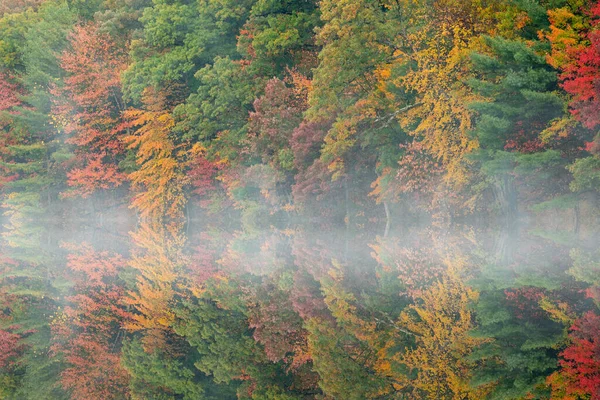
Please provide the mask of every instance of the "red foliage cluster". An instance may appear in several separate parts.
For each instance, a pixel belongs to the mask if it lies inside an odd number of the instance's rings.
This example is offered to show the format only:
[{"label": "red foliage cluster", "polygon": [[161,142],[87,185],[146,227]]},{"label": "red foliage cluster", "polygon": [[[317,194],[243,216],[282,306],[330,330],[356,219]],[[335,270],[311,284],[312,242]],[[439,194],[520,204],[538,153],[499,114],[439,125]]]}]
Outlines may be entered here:
[{"label": "red foliage cluster", "polygon": [[9,330],[0,330],[0,370],[2,369],[9,368],[14,365],[19,356],[25,347],[21,340],[21,336],[17,334],[13,333]]},{"label": "red foliage cluster", "polygon": [[[219,243],[209,232],[200,232],[199,237],[200,245],[196,246],[192,255],[188,269],[191,274],[191,278],[196,284],[201,285],[205,282],[219,273],[219,266],[216,262],[222,249],[215,243]],[[216,239],[221,239],[218,236]]]},{"label": "red foliage cluster", "polygon": [[506,299],[511,305],[513,307],[515,316],[520,319],[531,318],[542,318],[545,316],[545,312],[540,308],[539,303],[544,294],[543,289],[535,287],[521,287],[523,288],[508,289],[504,291]]},{"label": "red foliage cluster", "polygon": [[120,354],[112,352],[111,345],[99,343],[93,335],[82,334],[73,339],[70,344],[65,359],[71,365],[61,373],[61,384],[65,389],[70,391],[73,399],[96,399],[117,400],[127,398],[129,378],[127,372],[120,364]]},{"label": "red foliage cluster", "polygon": [[[12,108],[21,105],[20,96],[20,91],[18,85],[14,83],[10,77],[4,73],[0,73],[0,130],[6,128],[10,123],[10,115],[6,116],[2,114],[13,113]],[[15,138],[10,135],[0,135],[0,160],[4,161],[3,158],[11,152],[6,147],[15,143]],[[0,180],[0,185],[13,180],[17,178],[18,175],[13,173],[5,167],[0,168],[4,173]]]},{"label": "red foliage cluster", "polygon": [[215,188],[215,178],[221,168],[221,164],[209,160],[202,156],[198,156],[187,174],[194,189],[194,193],[203,196],[212,192]]},{"label": "red foliage cluster", "polygon": [[508,151],[517,151],[521,153],[528,154],[539,152],[544,149],[544,145],[540,139],[536,138],[528,140],[522,135],[518,135],[517,137],[509,139],[506,142],[504,149]]},{"label": "red foliage cluster", "polygon": [[297,271],[294,275],[294,285],[290,297],[293,309],[302,319],[307,320],[325,314],[326,307],[318,284],[308,273],[301,271]]},{"label": "red foliage cluster", "polygon": [[0,111],[4,111],[9,110],[13,107],[17,106],[21,104],[19,97],[19,93],[18,86],[14,83],[11,80],[6,74],[0,72]]},{"label": "red foliage cluster", "polygon": [[287,148],[292,133],[302,120],[302,113],[306,107],[305,100],[297,95],[292,88],[286,86],[284,82],[275,78],[267,83],[264,95],[253,102],[255,111],[250,113],[249,124],[249,134],[252,139],[250,143],[251,152],[260,156],[267,163],[271,161],[278,150]]},{"label": "red foliage cluster", "polygon": [[290,145],[294,155],[294,165],[297,170],[302,171],[312,164],[314,160],[318,158],[321,147],[328,128],[332,124],[326,121],[318,122],[306,122],[304,121],[294,130],[290,141]]},{"label": "red foliage cluster", "polygon": [[509,139],[505,143],[504,149],[508,151],[514,151],[526,154],[536,153],[544,150],[545,145],[538,136],[538,132],[544,129],[545,125],[539,123],[528,121],[518,121],[515,125],[516,130]]},{"label": "red foliage cluster", "polygon": [[71,49],[63,53],[60,59],[62,68],[69,74],[64,80],[64,86],[53,91],[57,99],[55,103],[54,111],[69,137],[68,142],[76,145],[77,167],[68,174],[68,184],[74,188],[70,195],[90,196],[96,189],[105,189],[118,186],[124,181],[125,175],[117,171],[117,157],[124,152],[124,145],[119,137],[121,114],[124,110],[120,92],[120,74],[127,67],[125,52],[119,49],[107,34],[100,33],[94,24],[76,27],[69,37]]},{"label": "red foliage cluster", "polygon": [[586,288],[585,293],[586,297],[592,299],[597,302],[600,303],[600,287],[591,287],[587,289]]},{"label": "red foliage cluster", "polygon": [[254,339],[263,345],[268,359],[275,362],[285,359],[288,354],[292,354],[296,348],[302,348],[306,347],[306,332],[302,327],[302,320],[294,313],[288,295],[271,286],[259,291],[256,296],[257,304],[250,309],[249,322],[249,327],[254,329]]},{"label": "red foliage cluster", "polygon": [[305,204],[311,199],[315,198],[319,200],[323,199],[325,195],[332,191],[333,187],[341,187],[341,181],[331,182],[331,173],[326,164],[319,159],[318,159],[305,170],[299,172],[295,177],[295,182],[292,188],[293,197],[295,202],[299,204]]},{"label": "red foliage cluster", "polygon": [[592,400],[600,400],[600,316],[592,312],[588,312],[574,323],[569,334],[572,343],[561,353],[560,368],[558,376],[555,375],[548,380],[555,390],[560,389],[570,398],[583,398],[588,396]]},{"label": "red foliage cluster", "polygon": [[124,399],[128,390],[128,373],[120,364],[120,357],[117,344],[120,338],[121,325],[128,315],[122,301],[125,294],[123,286],[116,282],[117,275],[124,266],[124,261],[120,256],[102,252],[96,252],[89,244],[77,245],[64,245],[72,252],[68,257],[68,267],[73,271],[82,274],[76,278],[75,294],[67,299],[69,305],[65,308],[62,316],[53,323],[52,330],[55,343],[52,347],[52,352],[63,354],[69,366],[61,372],[61,385],[72,393],[74,399]]},{"label": "red foliage cluster", "polygon": [[103,161],[103,157],[99,155],[93,156],[87,157],[87,165],[82,168],[75,168],[67,173],[69,186],[79,187],[80,188],[71,194],[78,194],[84,197],[89,196],[94,190],[101,189],[109,189],[120,185],[124,179],[124,174],[118,171],[117,165],[112,164],[108,164]]},{"label": "red foliage cluster", "polygon": [[[370,196],[375,196],[380,200],[398,202],[403,195],[411,195],[416,201],[426,199],[431,200],[432,195],[437,191],[443,170],[442,165],[427,151],[422,143],[417,141],[414,141],[406,145],[400,145],[400,149],[404,151],[402,157],[398,162],[398,168],[384,168],[380,177],[371,185],[374,189]],[[424,203],[429,204],[431,201]]]},{"label": "red foliage cluster", "polygon": [[588,128],[592,129],[596,127],[600,124],[600,32],[598,29],[600,14],[600,2],[596,2],[590,9],[589,14],[592,24],[592,29],[587,33],[585,38],[589,41],[589,46],[582,48],[578,47],[573,49],[571,52],[570,62],[563,66],[563,72],[561,75],[564,90],[573,96],[571,104],[572,113]]},{"label": "red foliage cluster", "polygon": [[113,255],[107,252],[96,252],[89,244],[85,243],[79,245],[75,245],[67,243],[62,246],[72,251],[68,256],[68,265],[71,270],[79,272],[85,276],[85,280],[88,285],[104,285],[103,279],[116,276],[120,269],[124,268],[125,264],[125,260],[119,255]]},{"label": "red foliage cluster", "polygon": [[436,179],[442,171],[441,165],[433,158],[429,154],[421,142],[414,141],[407,145],[403,145],[399,146],[405,150],[405,153],[399,163],[399,168],[395,180],[399,183],[400,191],[407,193],[415,192],[426,193],[433,193],[435,190],[435,185]]}]

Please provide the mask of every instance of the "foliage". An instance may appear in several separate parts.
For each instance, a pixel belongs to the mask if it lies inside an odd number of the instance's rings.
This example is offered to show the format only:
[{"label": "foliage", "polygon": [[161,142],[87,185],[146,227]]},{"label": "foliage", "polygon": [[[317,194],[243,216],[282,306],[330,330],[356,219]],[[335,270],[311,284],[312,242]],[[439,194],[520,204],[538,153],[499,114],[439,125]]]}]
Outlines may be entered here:
[{"label": "foliage", "polygon": [[140,167],[129,175],[134,189],[139,189],[139,192],[130,205],[138,208],[143,216],[151,216],[158,218],[165,216],[173,218],[180,217],[185,203],[185,194],[182,188],[187,182],[178,159],[179,152],[171,137],[171,131],[174,125],[174,120],[167,108],[164,98],[150,90],[144,96],[145,110],[129,110],[124,113],[124,118],[129,120],[134,132],[125,138],[128,148],[136,150],[136,164]]},{"label": "foliage", "polygon": [[124,176],[118,169],[118,160],[123,151],[123,145],[117,136],[120,125],[120,114],[124,109],[120,93],[120,74],[126,66],[123,51],[116,47],[108,35],[100,33],[97,26],[89,24],[75,29],[70,35],[70,49],[65,51],[61,58],[61,66],[68,75],[64,80],[64,85],[56,89],[55,118],[69,138],[66,142],[75,145],[76,165],[68,174],[68,184],[74,188],[68,195],[87,197],[99,189],[108,189],[119,186],[124,181]]}]

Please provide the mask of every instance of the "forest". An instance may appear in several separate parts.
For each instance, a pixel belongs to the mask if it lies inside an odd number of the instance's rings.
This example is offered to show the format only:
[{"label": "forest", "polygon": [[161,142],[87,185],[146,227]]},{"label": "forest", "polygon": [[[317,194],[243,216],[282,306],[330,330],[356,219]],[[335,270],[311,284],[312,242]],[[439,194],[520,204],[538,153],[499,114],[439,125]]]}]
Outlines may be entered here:
[{"label": "forest", "polygon": [[600,255],[597,248],[600,219],[600,0],[0,0],[0,199],[3,226],[0,247],[0,399],[100,400],[141,399],[228,400],[499,399],[600,400]]},{"label": "forest", "polygon": [[237,213],[250,220],[280,213],[341,220],[385,218],[412,213],[451,218],[483,213],[513,217],[523,212],[575,209],[583,202],[595,202],[600,181],[599,92],[600,61],[599,2],[580,0],[389,0],[298,1],[286,0],[3,0],[0,10],[0,124],[1,128],[0,169],[4,208],[12,215],[38,212],[56,217],[64,209],[102,210],[130,205],[142,218],[183,219],[191,207],[216,214]]}]

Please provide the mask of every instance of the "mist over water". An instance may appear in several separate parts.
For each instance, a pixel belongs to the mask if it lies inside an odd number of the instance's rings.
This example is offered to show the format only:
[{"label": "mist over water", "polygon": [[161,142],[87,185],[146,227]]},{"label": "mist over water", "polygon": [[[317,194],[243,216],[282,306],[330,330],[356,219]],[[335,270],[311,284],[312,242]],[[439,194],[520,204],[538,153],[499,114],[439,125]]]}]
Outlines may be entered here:
[{"label": "mist over water", "polygon": [[276,399],[299,398],[369,399],[374,398],[452,398],[457,391],[467,396],[538,393],[542,399],[561,367],[572,361],[567,350],[582,340],[595,341],[593,310],[599,298],[597,233],[580,227],[579,232],[557,230],[556,221],[513,221],[509,224],[406,222],[395,221],[386,234],[382,222],[360,228],[337,224],[321,227],[276,221],[264,230],[234,222],[198,220],[176,224],[150,223],[110,213],[70,227],[31,220],[19,227],[7,225],[3,238],[1,271],[4,336],[2,365],[13,367],[18,379],[17,398],[127,398],[199,398],[230,399],[275,392]]}]

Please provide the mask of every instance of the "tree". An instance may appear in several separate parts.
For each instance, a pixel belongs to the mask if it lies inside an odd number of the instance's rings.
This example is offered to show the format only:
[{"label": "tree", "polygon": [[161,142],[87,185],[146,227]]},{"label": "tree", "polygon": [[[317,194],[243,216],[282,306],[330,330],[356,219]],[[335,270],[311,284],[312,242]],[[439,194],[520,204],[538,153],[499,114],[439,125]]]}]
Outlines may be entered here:
[{"label": "tree", "polygon": [[389,394],[390,390],[389,384],[384,378],[373,373],[373,366],[374,357],[366,345],[355,338],[339,329],[329,321],[316,318],[308,320],[306,326],[309,333],[308,340],[309,351],[312,356],[315,371],[319,374],[319,386],[325,394],[334,398],[344,398],[353,400],[375,398]]},{"label": "tree", "polygon": [[[11,124],[11,116],[14,107],[21,105],[21,102],[19,98],[19,88],[6,74],[2,73],[0,76],[0,94],[3,98],[0,102],[0,128],[4,129]],[[9,182],[16,178],[15,173],[6,162],[10,160],[10,153],[8,150],[7,152],[8,146],[15,144],[15,139],[9,134],[2,134],[3,150],[1,155],[3,182]]]},{"label": "tree", "polygon": [[75,145],[76,165],[68,174],[68,185],[74,188],[66,195],[87,197],[99,189],[110,189],[120,186],[124,181],[125,175],[119,171],[118,164],[124,151],[124,146],[119,137],[120,131],[120,114],[125,110],[120,91],[120,75],[126,65],[126,57],[122,49],[118,48],[107,34],[99,33],[97,25],[89,24],[76,27],[69,37],[71,49],[61,55],[61,67],[68,73],[63,86],[56,88],[55,93],[56,99],[54,113],[65,132],[69,137],[68,143]]},{"label": "tree", "polygon": [[72,253],[69,257],[68,266],[76,276],[75,293],[67,298],[68,304],[52,323],[53,339],[52,354],[63,356],[67,365],[60,375],[60,385],[75,398],[94,398],[117,399],[128,398],[128,373],[120,364],[119,344],[121,339],[121,326],[126,319],[127,313],[123,305],[124,290],[118,278],[118,274],[124,266],[124,260],[119,256],[104,252],[98,253],[91,246],[84,244],[79,246],[66,244]]},{"label": "tree", "polygon": [[399,147],[404,153],[401,157],[396,166],[383,168],[381,174],[376,181],[371,184],[373,191],[369,194],[375,197],[378,202],[398,202],[403,198],[409,197],[416,203],[421,203],[427,208],[431,205],[433,196],[438,188],[443,170],[438,162],[426,151],[422,142],[413,141],[407,145],[400,145]]},{"label": "tree", "polygon": [[294,360],[297,356],[299,360],[306,351],[306,332],[302,326],[302,321],[294,311],[286,293],[270,285],[264,285],[256,289],[255,299],[255,305],[249,307],[249,326],[253,330],[253,336],[256,341],[264,346],[265,352],[268,359],[274,362],[284,360],[293,365],[300,366]]},{"label": "tree", "polygon": [[185,103],[181,104],[175,108],[174,115],[177,121],[177,131],[186,138],[202,143],[208,150],[209,157],[217,158],[225,162],[235,163],[238,159],[245,139],[247,119],[258,89],[261,85],[261,78],[250,76],[240,63],[228,57],[216,57],[213,64],[204,67],[196,72],[195,77],[198,81],[198,88],[196,92],[191,94]]},{"label": "tree", "polygon": [[[197,356],[193,349],[179,338],[173,338],[174,343],[169,343],[170,351],[164,348],[158,347],[149,352],[144,349],[144,345],[136,339],[125,342],[123,350],[123,364],[131,376],[130,387],[132,399],[160,398],[180,398],[185,400],[218,399],[235,399],[235,394],[231,387],[218,387],[193,367],[193,363]],[[174,348],[176,353],[171,353]]]},{"label": "tree", "polygon": [[394,366],[383,368],[384,373],[388,369],[396,389],[407,391],[417,398],[423,396],[444,399],[477,399],[485,397],[489,392],[490,386],[470,387],[474,367],[468,359],[476,347],[486,341],[471,336],[470,331],[474,328],[473,315],[470,305],[478,299],[478,293],[464,284],[459,274],[465,269],[465,260],[446,260],[447,271],[438,280],[416,297],[415,303],[402,312],[396,324],[414,336],[414,345],[399,351],[395,342],[387,343],[383,350],[386,360],[381,361],[382,367],[396,362],[406,371],[405,375],[393,374]]},{"label": "tree", "polygon": [[445,168],[449,182],[460,185],[467,182],[467,155],[479,147],[479,142],[469,133],[473,128],[473,113],[466,105],[478,98],[464,84],[465,78],[469,76],[470,70],[466,55],[480,46],[480,37],[494,29],[496,23],[494,14],[502,5],[500,1],[490,4],[478,1],[469,1],[460,5],[450,1],[440,1],[429,7],[428,2],[406,3],[406,12],[402,20],[407,28],[398,38],[404,40],[393,51],[394,58],[383,66],[380,76],[393,83],[389,88],[399,87],[403,90],[395,95],[398,109],[405,110],[397,115],[399,122],[410,134],[420,139],[425,147]]},{"label": "tree", "polygon": [[597,116],[598,112],[598,101],[596,93],[600,56],[597,46],[600,37],[596,27],[597,19],[600,15],[600,5],[596,2],[590,2],[580,9],[571,10],[567,7],[550,11],[551,30],[547,36],[551,41],[554,51],[549,59],[549,63],[563,71],[560,76],[564,90],[572,96],[570,103],[572,114],[588,128],[592,129],[600,123]]},{"label": "tree", "polygon": [[561,322],[554,321],[544,312],[539,303],[545,294],[543,289],[530,287],[482,292],[480,300],[476,306],[478,326],[473,332],[474,336],[493,339],[480,345],[473,354],[473,358],[482,362],[481,366],[474,373],[473,386],[495,384],[489,398],[521,398],[525,396],[543,396],[546,390],[544,379],[555,370],[557,363],[557,348],[561,342],[564,334],[564,328]]},{"label": "tree", "polygon": [[[485,37],[488,53],[479,52],[471,54],[474,77],[469,80],[469,86],[485,100],[470,103],[470,108],[477,112],[474,130],[481,147],[474,158],[481,163],[481,170],[486,178],[492,182],[492,189],[499,205],[504,213],[513,214],[517,211],[516,179],[526,180],[532,185],[536,183],[544,188],[544,196],[562,189],[547,187],[549,182],[561,182],[565,164],[557,156],[548,164],[549,158],[541,156],[544,151],[561,151],[565,158],[573,156],[572,150],[578,139],[572,129],[560,130],[565,124],[564,101],[558,90],[557,72],[547,63],[542,51],[542,44],[525,37],[508,38],[500,37]],[[525,200],[536,191],[532,187],[528,193],[521,193]],[[519,168],[519,164],[530,164],[525,168]],[[535,165],[536,160],[545,165]],[[526,14],[528,22],[533,19]],[[522,27],[520,34],[525,35]]]},{"label": "tree", "polygon": [[21,336],[17,334],[11,332],[7,330],[0,330],[1,345],[0,348],[0,370],[5,370],[10,368],[14,366],[25,347],[21,340]]},{"label": "tree", "polygon": [[242,56],[249,69],[261,76],[275,76],[281,78],[286,69],[291,68],[309,69],[314,66],[316,59],[314,33],[314,28],[319,25],[319,8],[317,3],[313,1],[304,1],[290,0],[281,2],[254,2],[247,19],[240,29],[237,44],[238,51]]},{"label": "tree", "polygon": [[[561,71],[560,78],[562,88],[570,95],[569,104],[571,115],[587,129],[585,140],[592,136],[600,121],[597,116],[599,101],[597,97],[598,75],[600,64],[600,54],[597,49],[600,38],[597,26],[600,13],[600,5],[596,2],[589,2],[583,5],[559,8],[549,11],[551,25],[550,30],[546,35],[552,46],[552,52],[547,61]],[[574,179],[570,186],[573,192],[581,192],[589,190],[595,190],[594,182],[598,179],[598,164],[596,156],[578,159],[568,167]],[[594,138],[586,143],[585,150],[597,155],[599,138],[597,134]]]},{"label": "tree", "polygon": [[589,398],[593,400],[600,398],[600,363],[597,356],[600,349],[600,316],[590,311],[577,320],[571,328],[569,336],[570,344],[561,353],[560,365],[561,369],[550,376],[547,381],[553,388],[552,399],[578,399]]},{"label": "tree", "polygon": [[135,310],[123,326],[130,331],[143,333],[142,342],[146,351],[150,352],[154,348],[161,348],[165,346],[169,334],[172,330],[175,319],[175,315],[172,309],[182,279],[180,275],[187,260],[181,252],[185,239],[180,230],[180,225],[173,225],[168,228],[163,226],[158,222],[144,223],[137,232],[132,234],[132,238],[139,248],[132,258],[129,264],[137,273],[135,289],[130,291],[124,302]]},{"label": "tree", "polygon": [[0,111],[4,112],[11,109],[16,106],[20,105],[19,94],[18,88],[16,84],[12,82],[6,74],[2,73],[0,76],[0,93],[2,93],[2,99],[0,102]]},{"label": "tree", "polygon": [[219,308],[211,299],[191,299],[179,305],[175,311],[177,318],[174,328],[175,332],[186,339],[192,347],[196,349],[200,356],[194,365],[206,375],[211,376],[217,384],[228,384],[234,381],[242,381],[262,373],[267,374],[274,368],[266,364],[260,365],[260,351],[253,339],[244,317],[239,311]]},{"label": "tree", "polygon": [[293,153],[289,150],[289,145],[293,132],[302,120],[302,113],[305,108],[304,99],[298,95],[281,80],[275,78],[267,82],[264,95],[255,100],[253,105],[254,111],[250,112],[248,131],[248,140],[250,144],[250,155],[259,157],[260,161],[284,172],[292,170],[294,166]]},{"label": "tree", "polygon": [[12,109],[8,136],[11,141],[6,147],[5,170],[14,179],[7,189],[13,193],[13,202],[18,202],[20,197],[23,203],[33,196],[39,197],[40,205],[46,205],[55,199],[64,186],[65,176],[65,162],[70,156],[50,117],[52,102],[50,87],[65,74],[60,67],[57,52],[62,52],[68,43],[67,35],[73,24],[73,16],[65,2],[59,1],[50,1],[42,3],[35,13],[31,10],[27,11],[28,18],[19,48],[21,65],[13,70],[18,81],[19,104]]},{"label": "tree", "polygon": [[133,188],[139,190],[132,202],[131,207],[137,208],[143,217],[164,218],[181,218],[186,201],[184,186],[188,181],[180,165],[181,149],[172,140],[171,132],[174,126],[174,120],[168,109],[165,96],[149,88],[144,96],[145,110],[131,109],[124,113],[124,117],[135,131],[124,139],[130,149],[136,150],[136,162],[138,169],[129,175]]},{"label": "tree", "polygon": [[[131,48],[132,62],[124,73],[124,86],[127,97],[137,102],[141,100],[144,90],[150,86],[159,91],[176,83],[182,83],[187,88],[193,89],[199,85],[194,75],[198,70],[208,64],[212,64],[216,55],[223,57],[235,55],[236,34],[247,16],[252,2],[245,0],[241,2],[231,0],[221,1],[205,0],[198,2],[191,2],[184,0],[169,1],[163,0],[154,0],[152,6],[145,8],[140,21],[143,25],[142,38],[132,41]],[[182,93],[182,100],[190,92]]]},{"label": "tree", "polygon": [[[321,161],[331,173],[331,178],[335,180],[344,176],[358,165],[365,168],[364,164],[373,164],[372,151],[362,152],[363,156],[356,158],[356,154],[369,142],[367,132],[361,133],[371,128],[368,123],[374,120],[379,110],[386,109],[384,102],[379,102],[376,78],[378,68],[393,54],[393,44],[389,44],[397,32],[402,22],[392,17],[397,15],[391,10],[395,7],[390,3],[382,6],[370,1],[327,1],[320,4],[321,18],[323,25],[317,29],[317,43],[323,46],[319,54],[319,63],[315,70],[308,98],[309,108],[307,112],[307,122],[333,121],[332,126],[328,127],[321,151]],[[375,130],[374,135],[382,135],[381,130]]]}]

